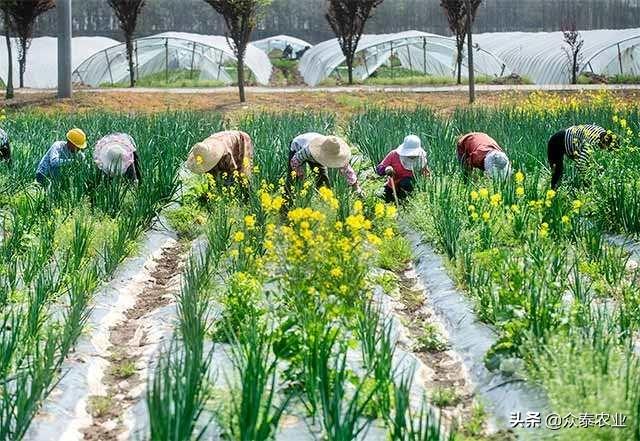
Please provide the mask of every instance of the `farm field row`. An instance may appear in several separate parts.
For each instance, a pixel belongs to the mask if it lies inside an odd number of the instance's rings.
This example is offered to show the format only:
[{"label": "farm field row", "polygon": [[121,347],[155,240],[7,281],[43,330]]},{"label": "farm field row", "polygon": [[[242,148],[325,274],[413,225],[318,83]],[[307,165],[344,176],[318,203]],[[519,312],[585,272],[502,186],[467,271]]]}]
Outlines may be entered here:
[{"label": "farm field row", "polygon": [[[135,243],[161,209],[172,202],[165,214],[184,242],[197,242],[183,269],[181,287],[175,298],[177,313],[174,338],[155,361],[145,396],[149,439],[189,439],[222,435],[231,439],[481,439],[511,425],[473,386],[473,378],[439,311],[426,311],[434,288],[414,285],[409,273],[417,271],[424,280],[435,279],[435,268],[410,263],[419,245],[440,252],[446,269],[441,273],[455,282],[455,292],[471,304],[476,318],[494,332],[494,342],[484,355],[482,370],[541,392],[545,407],[521,410],[576,417],[575,427],[557,431],[515,429],[530,438],[632,439],[638,428],[638,363],[635,347],[639,322],[637,263],[626,250],[607,241],[608,233],[632,237],[640,233],[640,165],[637,109],[604,99],[587,106],[531,100],[518,108],[458,110],[448,119],[427,110],[370,110],[339,124],[332,114],[247,115],[232,124],[252,135],[256,147],[255,172],[251,180],[239,176],[230,188],[207,177],[189,177],[178,171],[191,144],[226,125],[218,115],[179,113],[150,117],[101,114],[56,119],[33,114],[10,114],[5,126],[15,139],[14,165],[0,169],[2,228],[3,345],[1,423],[4,439],[21,439],[54,386],[60,365],[84,332],[93,294],[127,256],[137,254]],[[84,126],[92,139],[115,129],[129,132],[138,142],[145,178],[137,189],[122,182],[102,180],[87,164],[79,163],[70,180],[48,194],[30,184],[37,159],[51,141],[42,134],[64,132],[69,125]],[[342,133],[359,153],[354,160],[366,194],[357,199],[340,179],[333,179],[332,189],[314,189],[312,179],[299,183],[289,199],[284,191],[289,140],[306,131]],[[549,173],[546,167],[546,139],[562,127],[584,122],[595,122],[617,133],[622,145],[616,152],[597,154],[588,174],[579,177],[570,169],[559,192],[549,191]],[[418,182],[419,190],[403,208],[382,204],[375,194],[381,183],[372,178],[372,167],[408,133],[420,135],[427,146],[432,176]],[[467,180],[458,170],[454,146],[457,135],[474,130],[488,132],[504,146],[517,172],[507,182],[491,182],[477,175]],[[594,414],[592,423],[580,428],[578,414]],[[409,242],[404,234],[415,231],[423,244]],[[502,439],[511,439],[510,431],[501,430]]]}]

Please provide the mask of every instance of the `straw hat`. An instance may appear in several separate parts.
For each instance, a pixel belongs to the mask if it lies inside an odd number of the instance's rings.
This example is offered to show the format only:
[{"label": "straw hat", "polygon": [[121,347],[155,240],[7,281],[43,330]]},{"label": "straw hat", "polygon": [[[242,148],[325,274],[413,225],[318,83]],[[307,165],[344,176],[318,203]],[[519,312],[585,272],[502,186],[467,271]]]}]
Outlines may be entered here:
[{"label": "straw hat", "polygon": [[203,174],[208,172],[218,164],[224,155],[226,151],[224,143],[219,139],[211,137],[203,141],[194,145],[189,154],[186,164],[187,168],[194,173],[199,174]]},{"label": "straw hat", "polygon": [[117,141],[111,141],[99,146],[94,152],[94,161],[99,169],[111,176],[118,175],[123,175],[134,162],[134,158],[133,151],[130,146],[125,145]]},{"label": "straw hat", "polygon": [[324,136],[320,135],[313,139],[309,144],[309,150],[315,161],[328,168],[341,168],[347,166],[351,158],[351,149],[345,140],[335,136]]},{"label": "straw hat", "polygon": [[422,147],[422,143],[420,138],[415,135],[409,135],[405,137],[405,138],[403,143],[396,150],[400,156],[405,157],[420,157],[427,154]]}]

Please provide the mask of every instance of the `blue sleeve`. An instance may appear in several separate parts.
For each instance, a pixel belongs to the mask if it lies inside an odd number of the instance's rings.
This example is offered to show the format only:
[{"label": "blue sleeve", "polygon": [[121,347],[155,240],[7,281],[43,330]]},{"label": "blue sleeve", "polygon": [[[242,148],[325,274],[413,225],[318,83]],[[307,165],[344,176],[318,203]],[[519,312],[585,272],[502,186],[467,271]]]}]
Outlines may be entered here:
[{"label": "blue sleeve", "polygon": [[62,165],[71,161],[71,159],[62,157],[61,150],[67,147],[64,145],[55,145],[51,150],[49,158],[49,162],[52,167],[58,167]]}]

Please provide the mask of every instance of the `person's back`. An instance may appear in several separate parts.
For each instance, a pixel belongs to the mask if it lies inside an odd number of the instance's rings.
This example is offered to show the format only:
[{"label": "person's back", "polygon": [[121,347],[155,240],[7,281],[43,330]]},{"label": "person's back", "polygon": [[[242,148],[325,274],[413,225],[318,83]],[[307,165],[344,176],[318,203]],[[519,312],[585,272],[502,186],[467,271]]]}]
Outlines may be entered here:
[{"label": "person's back", "polygon": [[59,166],[59,159],[65,160],[71,158],[71,154],[66,147],[67,143],[66,141],[56,141],[51,146],[38,164],[36,174],[48,177],[56,173]]}]

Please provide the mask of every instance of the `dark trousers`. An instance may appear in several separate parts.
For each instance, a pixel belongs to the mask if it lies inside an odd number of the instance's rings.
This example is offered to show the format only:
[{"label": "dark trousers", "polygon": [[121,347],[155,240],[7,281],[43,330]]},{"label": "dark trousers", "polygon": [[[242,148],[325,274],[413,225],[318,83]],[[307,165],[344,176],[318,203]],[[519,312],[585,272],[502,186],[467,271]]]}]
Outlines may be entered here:
[{"label": "dark trousers", "polygon": [[551,169],[552,177],[551,185],[554,190],[559,186],[563,173],[563,163],[566,150],[565,142],[566,130],[561,130],[555,134],[549,139],[548,146],[548,161]]},{"label": "dark trousers", "polygon": [[[405,178],[396,183],[396,194],[399,201],[407,198],[414,188],[414,178]],[[391,203],[395,202],[393,190],[387,183],[384,188],[384,199],[386,203]]]},{"label": "dark trousers", "polygon": [[[330,182],[328,168],[314,161],[307,161],[307,165],[311,170],[318,169],[318,173],[316,179],[316,187],[319,188],[324,186],[326,187],[330,187]],[[293,169],[291,167],[291,159],[295,156],[295,152],[290,150],[288,160],[287,187],[287,192],[290,192],[293,185],[294,178],[292,176]]]}]

